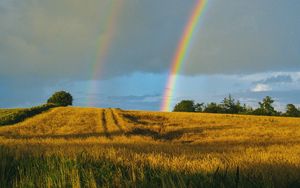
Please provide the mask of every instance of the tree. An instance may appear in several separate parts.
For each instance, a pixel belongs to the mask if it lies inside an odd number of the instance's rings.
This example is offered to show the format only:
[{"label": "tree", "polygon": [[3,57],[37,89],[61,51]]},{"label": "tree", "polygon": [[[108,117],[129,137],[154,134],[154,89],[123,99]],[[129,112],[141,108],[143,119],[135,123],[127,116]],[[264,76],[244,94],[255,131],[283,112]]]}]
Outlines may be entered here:
[{"label": "tree", "polygon": [[253,111],[255,112],[252,112],[257,115],[263,115],[272,116],[280,114],[275,110],[273,106],[274,100],[269,96],[268,96],[264,98],[262,102],[259,102],[259,106],[261,106],[257,109]]},{"label": "tree", "polygon": [[230,94],[228,98],[226,97],[223,99],[222,104],[221,104],[224,109],[224,112],[229,113],[234,113],[235,109],[235,101],[232,97]]},{"label": "tree", "polygon": [[212,102],[210,103],[208,103],[205,107],[204,112],[211,113],[225,113],[224,110],[224,108],[220,105],[216,103]]},{"label": "tree", "polygon": [[241,108],[241,113],[244,114],[249,114],[249,115],[253,114],[253,108],[251,106],[247,106],[245,103]]},{"label": "tree", "polygon": [[223,100],[221,105],[223,109],[224,113],[235,114],[237,114],[245,112],[245,108],[242,106],[241,105],[241,104],[239,100],[236,101],[230,94],[227,99],[227,97],[226,96]]},{"label": "tree", "polygon": [[195,112],[203,112],[204,108],[204,103],[198,103],[194,105],[195,108]]},{"label": "tree", "polygon": [[72,105],[73,99],[72,95],[70,93],[63,91],[58,91],[60,92],[55,92],[47,101],[48,104],[55,104],[61,106],[67,106]]},{"label": "tree", "polygon": [[296,106],[292,104],[288,104],[286,107],[286,111],[287,110],[285,114],[285,116],[292,117],[300,117],[300,110],[296,108]]},{"label": "tree", "polygon": [[175,105],[175,108],[174,106],[173,112],[195,112],[195,105],[194,101],[190,100],[182,100],[182,101]]},{"label": "tree", "polygon": [[246,113],[247,111],[247,106],[244,104],[243,106],[239,100],[235,100],[230,94],[227,98],[226,96],[221,103],[218,108],[222,108],[222,110],[219,109],[220,112],[221,110],[221,113],[235,114],[239,114]]}]

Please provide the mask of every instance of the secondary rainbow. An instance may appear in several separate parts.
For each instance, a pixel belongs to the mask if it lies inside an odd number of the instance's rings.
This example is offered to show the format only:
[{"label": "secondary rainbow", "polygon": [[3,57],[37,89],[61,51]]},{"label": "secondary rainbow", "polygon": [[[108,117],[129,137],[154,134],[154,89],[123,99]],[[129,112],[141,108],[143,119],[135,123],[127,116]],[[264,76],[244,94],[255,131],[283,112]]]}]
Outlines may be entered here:
[{"label": "secondary rainbow", "polygon": [[184,30],[183,34],[179,43],[175,54],[173,58],[169,73],[169,75],[161,107],[161,111],[170,111],[171,109],[171,104],[175,89],[177,77],[179,72],[181,69],[182,65],[186,62],[186,58],[188,57],[189,53],[189,48],[191,47],[193,38],[198,29],[197,29],[201,22],[201,18],[202,18],[206,8],[208,0],[196,0],[196,3],[188,22]]},{"label": "secondary rainbow", "polygon": [[97,40],[97,50],[96,54],[95,61],[92,66],[92,83],[90,87],[90,91],[89,93],[90,95],[87,101],[88,106],[92,106],[95,104],[95,100],[94,96],[99,88],[99,84],[95,81],[98,80],[101,75],[102,66],[106,63],[107,57],[114,37],[117,30],[118,19],[122,9],[123,5],[123,0],[119,1],[116,0],[112,1],[114,0],[110,1],[110,5],[108,13],[106,16],[105,20],[106,20],[102,28],[104,28],[104,33],[102,29]]}]

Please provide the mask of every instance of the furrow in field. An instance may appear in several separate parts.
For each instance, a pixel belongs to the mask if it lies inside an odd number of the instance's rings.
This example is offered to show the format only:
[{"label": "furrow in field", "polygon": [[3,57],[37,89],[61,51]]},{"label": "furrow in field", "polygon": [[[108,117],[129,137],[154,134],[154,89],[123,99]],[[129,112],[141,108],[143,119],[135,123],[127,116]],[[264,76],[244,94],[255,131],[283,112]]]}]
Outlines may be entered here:
[{"label": "furrow in field", "polygon": [[115,130],[123,134],[124,134],[124,130],[123,128],[118,121],[118,120],[112,109],[109,109],[108,112],[109,112],[108,115],[111,123],[114,129]]},{"label": "furrow in field", "polygon": [[102,111],[101,118],[102,122],[101,123],[103,130],[104,133],[106,137],[110,139],[112,138],[109,132],[107,124],[107,118],[106,111],[108,110],[104,109]]},{"label": "furrow in field", "polygon": [[121,131],[122,130],[125,134],[128,130],[128,128],[129,124],[125,121],[123,116],[120,113],[122,112],[118,109],[111,109],[112,115],[115,123]]}]

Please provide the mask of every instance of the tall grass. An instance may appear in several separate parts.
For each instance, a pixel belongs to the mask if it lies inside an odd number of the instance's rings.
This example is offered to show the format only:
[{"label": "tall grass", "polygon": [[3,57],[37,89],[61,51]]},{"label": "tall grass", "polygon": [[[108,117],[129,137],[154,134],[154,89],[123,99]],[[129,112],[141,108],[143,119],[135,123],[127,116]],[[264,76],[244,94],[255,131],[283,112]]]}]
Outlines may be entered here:
[{"label": "tall grass", "polygon": [[216,168],[215,171],[209,172],[200,171],[191,173],[176,171],[152,166],[146,162],[138,162],[133,161],[127,162],[124,159],[117,162],[110,159],[106,155],[92,156],[82,151],[73,156],[58,154],[45,155],[41,154],[24,152],[17,153],[21,151],[9,149],[4,147],[0,147],[0,155],[2,160],[0,162],[0,182],[1,187],[88,187],[296,187],[300,185],[300,180],[294,177],[290,177],[276,181],[275,177],[278,169],[279,171],[283,167],[271,168],[267,173],[262,171],[253,173],[254,168],[250,169],[231,168]]},{"label": "tall grass", "polygon": [[209,114],[169,113],[126,111],[114,109],[78,108],[56,108],[12,126],[6,126],[0,127],[0,187],[123,187],[284,187],[300,187],[300,119],[292,118],[262,117],[231,115]]}]

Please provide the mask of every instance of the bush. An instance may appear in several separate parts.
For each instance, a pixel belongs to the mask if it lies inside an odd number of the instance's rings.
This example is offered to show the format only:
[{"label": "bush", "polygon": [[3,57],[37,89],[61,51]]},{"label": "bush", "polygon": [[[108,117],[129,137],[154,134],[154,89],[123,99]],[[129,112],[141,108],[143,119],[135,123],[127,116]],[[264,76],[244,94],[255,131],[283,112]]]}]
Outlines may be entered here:
[{"label": "bush", "polygon": [[225,113],[225,112],[222,106],[219,104],[212,102],[210,103],[209,103],[205,106],[204,111],[204,112],[209,113]]},{"label": "bush", "polygon": [[182,100],[182,101],[175,105],[174,110],[172,111],[177,112],[195,112],[195,105],[194,101],[190,100]]},{"label": "bush", "polygon": [[293,104],[288,104],[286,107],[286,113],[283,115],[290,117],[300,117],[300,110]]},{"label": "bush", "polygon": [[48,99],[47,103],[54,104],[60,106],[67,106],[72,105],[73,99],[72,95],[69,93],[64,91],[60,91],[55,93]]},{"label": "bush", "polygon": [[34,107],[26,109],[19,110],[14,112],[14,113],[9,114],[0,118],[0,125],[10,125],[23,121],[27,118],[34,116],[57,106],[53,104],[45,104],[43,105]]}]

